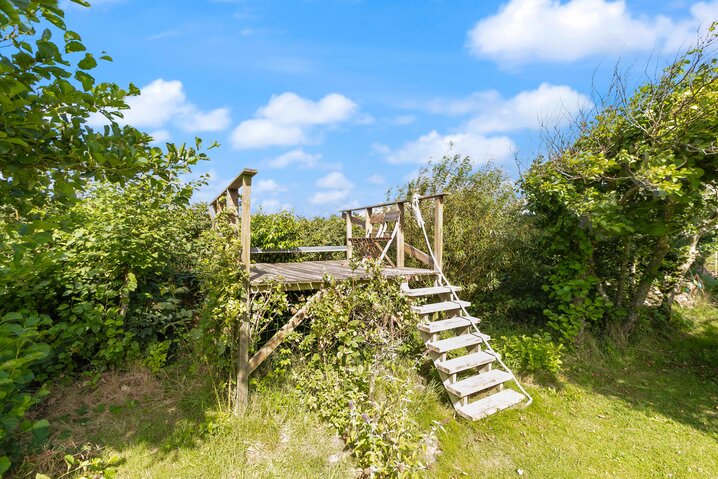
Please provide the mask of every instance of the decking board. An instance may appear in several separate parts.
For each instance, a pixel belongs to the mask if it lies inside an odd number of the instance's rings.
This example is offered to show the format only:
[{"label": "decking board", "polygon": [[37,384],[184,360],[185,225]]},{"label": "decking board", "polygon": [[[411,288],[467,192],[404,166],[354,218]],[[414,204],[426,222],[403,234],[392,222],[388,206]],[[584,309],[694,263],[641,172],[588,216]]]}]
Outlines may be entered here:
[{"label": "decking board", "polygon": [[[368,274],[364,268],[358,268],[352,271],[347,260],[333,260],[329,261],[311,261],[292,263],[255,263],[251,265],[250,274],[251,286],[256,289],[261,289],[276,281],[280,282],[284,290],[311,290],[320,288],[324,277],[325,272],[337,281],[342,281],[351,279],[362,280],[368,278]],[[399,277],[410,279],[422,276],[432,276],[437,273],[431,269],[413,268],[383,268],[382,275],[389,277]]]}]

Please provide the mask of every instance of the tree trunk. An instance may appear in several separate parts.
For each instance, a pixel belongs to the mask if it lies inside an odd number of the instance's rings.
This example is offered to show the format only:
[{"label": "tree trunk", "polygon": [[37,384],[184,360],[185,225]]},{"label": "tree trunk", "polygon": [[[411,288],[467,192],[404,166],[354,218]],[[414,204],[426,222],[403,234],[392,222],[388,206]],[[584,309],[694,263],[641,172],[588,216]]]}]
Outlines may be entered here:
[{"label": "tree trunk", "polygon": [[657,275],[658,270],[670,249],[670,245],[668,235],[664,235],[658,239],[653,255],[640,280],[629,306],[627,319],[624,330],[628,333],[632,332],[636,325],[640,309],[645,302],[651,287]]},{"label": "tree trunk", "polygon": [[695,261],[699,253],[698,244],[702,236],[700,233],[692,235],[685,261],[675,270],[670,286],[664,299],[666,305],[666,311],[670,317],[671,308],[676,295],[679,294],[680,290],[685,278],[685,276]]}]

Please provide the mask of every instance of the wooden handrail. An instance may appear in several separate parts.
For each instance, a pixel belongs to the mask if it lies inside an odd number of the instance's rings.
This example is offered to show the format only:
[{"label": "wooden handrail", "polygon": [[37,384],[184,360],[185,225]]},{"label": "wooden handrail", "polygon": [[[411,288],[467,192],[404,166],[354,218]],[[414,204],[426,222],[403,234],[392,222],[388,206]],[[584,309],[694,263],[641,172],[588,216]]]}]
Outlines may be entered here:
[{"label": "wooden handrail", "polygon": [[248,169],[246,168],[236,177],[231,181],[229,185],[222,190],[210,203],[210,205],[216,206],[221,198],[225,195],[228,190],[235,190],[239,189],[242,185],[242,177],[248,177],[250,178],[256,175],[258,171],[254,169]]},{"label": "wooden handrail", "polygon": [[[376,208],[393,205],[405,204],[411,202],[411,199],[406,199],[404,200],[399,200],[393,201],[377,204],[372,205],[340,210],[340,212],[344,213]],[[448,196],[449,193],[440,192],[440,193],[418,197],[420,201],[442,197]]]}]

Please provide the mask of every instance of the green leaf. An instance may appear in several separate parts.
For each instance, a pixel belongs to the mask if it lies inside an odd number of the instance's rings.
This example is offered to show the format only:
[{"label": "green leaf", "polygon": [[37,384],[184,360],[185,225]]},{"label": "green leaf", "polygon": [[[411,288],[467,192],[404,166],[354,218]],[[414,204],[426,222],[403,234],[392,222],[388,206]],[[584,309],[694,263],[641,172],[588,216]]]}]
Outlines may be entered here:
[{"label": "green leaf", "polygon": [[78,63],[78,67],[84,70],[89,70],[94,68],[98,65],[93,55],[89,53],[87,53],[83,59],[79,62]]}]

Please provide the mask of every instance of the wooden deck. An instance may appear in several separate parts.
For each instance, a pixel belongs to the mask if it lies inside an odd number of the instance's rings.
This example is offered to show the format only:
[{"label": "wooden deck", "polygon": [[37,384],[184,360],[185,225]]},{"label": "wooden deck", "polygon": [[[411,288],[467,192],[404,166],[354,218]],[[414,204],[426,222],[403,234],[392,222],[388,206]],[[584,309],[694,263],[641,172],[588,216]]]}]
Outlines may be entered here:
[{"label": "wooden deck", "polygon": [[[284,290],[313,290],[321,288],[326,273],[338,281],[353,279],[358,280],[368,279],[368,274],[364,268],[353,270],[349,267],[349,262],[345,260],[334,260],[332,261],[310,261],[294,263],[256,263],[251,265],[250,274],[251,287],[260,290],[275,280],[282,283]],[[385,277],[401,277],[407,279],[413,279],[423,276],[432,276],[437,273],[430,269],[401,267],[403,268],[385,268],[381,271]]]}]

